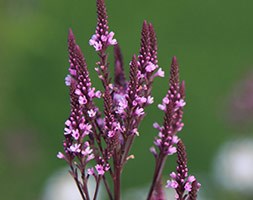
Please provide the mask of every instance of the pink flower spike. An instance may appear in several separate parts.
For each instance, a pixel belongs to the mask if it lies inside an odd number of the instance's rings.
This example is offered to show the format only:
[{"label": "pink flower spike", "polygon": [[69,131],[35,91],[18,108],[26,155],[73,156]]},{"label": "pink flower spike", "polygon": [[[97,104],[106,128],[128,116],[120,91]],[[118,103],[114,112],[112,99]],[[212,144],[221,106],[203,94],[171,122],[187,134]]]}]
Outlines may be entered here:
[{"label": "pink flower spike", "polygon": [[102,165],[98,164],[95,166],[95,167],[98,174],[99,175],[104,175],[105,172]]},{"label": "pink flower spike", "polygon": [[65,155],[63,153],[59,152],[58,151],[57,157],[60,159],[64,159],[65,157]]}]

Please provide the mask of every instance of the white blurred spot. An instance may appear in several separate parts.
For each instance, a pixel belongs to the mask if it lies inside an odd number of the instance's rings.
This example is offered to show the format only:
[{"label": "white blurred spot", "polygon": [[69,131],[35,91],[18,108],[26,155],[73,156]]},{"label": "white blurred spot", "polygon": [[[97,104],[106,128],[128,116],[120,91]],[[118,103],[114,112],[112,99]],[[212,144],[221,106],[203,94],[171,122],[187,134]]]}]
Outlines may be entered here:
[{"label": "white blurred spot", "polygon": [[[74,180],[71,176],[68,171],[68,168],[64,168],[59,170],[50,177],[46,183],[44,191],[42,195],[42,200],[82,200],[82,198],[79,192]],[[95,182],[94,178],[90,178],[88,182],[89,182],[88,186],[90,191],[90,196],[93,200],[93,196],[95,187]],[[103,185],[102,181],[100,187],[98,197],[97,199],[100,200],[105,199],[100,197],[104,194]]]},{"label": "white blurred spot", "polygon": [[218,153],[214,161],[214,175],[218,183],[228,190],[238,191],[253,195],[253,139],[249,139],[243,138],[245,139],[239,139],[225,143],[221,148]]}]

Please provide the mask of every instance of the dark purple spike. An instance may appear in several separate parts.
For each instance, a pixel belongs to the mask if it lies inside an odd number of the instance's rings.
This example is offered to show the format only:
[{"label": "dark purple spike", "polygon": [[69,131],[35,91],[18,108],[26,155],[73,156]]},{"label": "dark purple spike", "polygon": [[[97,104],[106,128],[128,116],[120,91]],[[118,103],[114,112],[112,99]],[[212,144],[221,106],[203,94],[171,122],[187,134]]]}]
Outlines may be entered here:
[{"label": "dark purple spike", "polygon": [[180,93],[182,99],[185,99],[185,81],[182,81],[180,85],[179,93]]},{"label": "dark purple spike", "polygon": [[136,55],[134,55],[131,62],[130,67],[130,75],[129,92],[129,97],[131,100],[132,102],[135,98],[135,96],[137,92],[138,84],[138,80],[137,76],[138,66],[137,59]]},{"label": "dark purple spike", "polygon": [[139,55],[140,69],[143,74],[145,70],[145,66],[146,66],[148,61],[150,61],[150,33],[149,26],[147,22],[148,21],[144,21],[143,23],[141,35],[141,46]]},{"label": "dark purple spike", "polygon": [[155,31],[153,26],[150,22],[149,26],[150,38],[150,53],[151,55],[150,60],[153,64],[157,65],[158,64],[157,55],[157,40]]},{"label": "dark purple spike", "polygon": [[172,125],[173,120],[174,108],[174,106],[172,102],[171,101],[168,105],[167,103],[164,119],[164,124],[163,135],[164,135],[166,136],[162,139],[166,140],[169,135],[171,135],[172,127],[173,123]]},{"label": "dark purple spike", "polygon": [[113,118],[112,111],[112,98],[110,92],[109,87],[107,87],[105,88],[104,99],[104,108],[105,120],[105,124],[109,130],[110,128],[111,130],[111,125],[114,120]]},{"label": "dark purple spike", "polygon": [[197,200],[197,194],[199,187],[199,185],[197,181],[195,180],[192,184],[192,188],[190,192],[189,191],[189,196],[187,200]]},{"label": "dark purple spike", "polygon": [[74,35],[71,29],[69,29],[68,42],[69,61],[70,65],[69,70],[70,75],[74,78],[77,79],[77,70],[76,53],[76,43]]},{"label": "dark purple spike", "polygon": [[183,197],[185,190],[184,186],[185,184],[185,178],[186,178],[188,174],[187,161],[187,156],[185,146],[181,139],[178,143],[177,146],[177,164],[178,162],[177,171],[177,180],[176,180],[178,183],[179,184],[177,189],[176,189],[178,196],[179,194],[179,199],[183,199]]},{"label": "dark purple spike", "polygon": [[107,35],[108,33],[108,23],[107,18],[108,18],[106,10],[105,1],[103,0],[97,0],[97,16],[98,14],[97,23],[97,34],[100,34],[96,36],[101,37],[103,35]]},{"label": "dark purple spike", "polygon": [[178,89],[179,85],[179,68],[178,63],[176,57],[177,56],[173,56],[171,65],[170,76],[170,86],[177,87],[173,89],[175,89],[178,90],[179,88]]},{"label": "dark purple spike", "polygon": [[124,87],[126,86],[126,82],[124,70],[123,63],[123,57],[121,51],[121,50],[118,44],[117,44],[115,45],[114,46],[114,56],[115,60],[114,77],[115,75],[114,81],[116,86]]},{"label": "dark purple spike", "polygon": [[177,161],[178,165],[183,166],[186,168],[187,164],[187,158],[186,149],[184,143],[183,144],[182,140],[179,140],[178,144],[177,145],[177,151],[178,159]]}]

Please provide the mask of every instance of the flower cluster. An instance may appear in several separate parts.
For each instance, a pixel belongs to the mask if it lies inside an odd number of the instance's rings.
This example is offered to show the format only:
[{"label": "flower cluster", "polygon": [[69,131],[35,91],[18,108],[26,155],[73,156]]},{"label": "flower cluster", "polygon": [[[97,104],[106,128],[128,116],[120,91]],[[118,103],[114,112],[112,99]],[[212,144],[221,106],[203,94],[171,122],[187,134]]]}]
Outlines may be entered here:
[{"label": "flower cluster", "polygon": [[190,200],[194,198],[195,200],[197,197],[197,192],[200,188],[200,184],[197,182],[195,177],[191,175],[189,177],[188,173],[187,162],[187,158],[186,154],[185,147],[182,141],[180,140],[177,145],[178,146],[177,150],[177,154],[178,158],[177,163],[178,165],[176,169],[177,173],[173,172],[170,175],[170,176],[172,180],[168,180],[167,183],[166,187],[168,188],[172,188],[176,190],[176,194],[175,198],[178,200],[186,200],[184,199]]},{"label": "flower cluster", "polygon": [[179,75],[178,64],[176,58],[177,57],[173,57],[171,66],[171,70],[170,87],[167,94],[163,99],[161,104],[158,105],[158,108],[165,112],[164,123],[162,127],[157,123],[153,124],[154,128],[158,129],[159,132],[157,138],[156,137],[154,143],[163,154],[170,155],[174,154],[176,151],[176,147],[174,146],[178,141],[178,137],[176,133],[182,130],[184,124],[182,122],[183,108],[186,104],[184,100],[184,93],[185,87],[183,81],[180,85],[179,79]]},{"label": "flower cluster", "polygon": [[101,51],[111,45],[115,45],[117,44],[117,40],[113,38],[114,36],[114,32],[109,32],[109,28],[107,19],[108,17],[106,13],[106,8],[104,2],[105,1],[97,1],[97,12],[98,16],[97,23],[96,32],[89,41],[89,44],[94,47],[96,51]]},{"label": "flower cluster", "polygon": [[[144,21],[141,33],[141,43],[138,57],[134,54],[129,65],[130,71],[129,80],[127,80],[124,71],[124,65],[123,58],[120,47],[114,36],[114,32],[109,32],[106,9],[104,0],[97,0],[97,23],[96,32],[89,41],[89,44],[94,47],[98,55],[99,59],[96,63],[95,69],[103,86],[103,91],[98,91],[92,86],[85,58],[80,48],[77,44],[72,30],[69,31],[68,42],[69,61],[70,65],[69,70],[69,74],[65,79],[65,84],[69,87],[71,108],[70,115],[65,123],[63,147],[65,153],[59,152],[57,157],[66,161],[70,167],[70,173],[73,177],[83,199],[88,200],[91,198],[96,199],[100,184],[104,183],[109,199],[114,200],[119,200],[120,196],[121,174],[125,165],[135,155],[129,155],[135,137],[139,135],[138,127],[145,116],[145,108],[154,102],[151,91],[153,82],[156,77],[164,77],[164,71],[158,66],[157,53],[157,41],[155,32],[152,24]],[[184,82],[180,83],[178,66],[175,56],[172,61],[170,83],[170,87],[168,92],[162,103],[158,107],[165,112],[163,127],[155,123],[154,127],[158,129],[159,133],[154,143],[159,151],[159,156],[154,147],[152,151],[156,159],[156,167],[152,184],[148,198],[153,200],[160,199],[164,196],[161,175],[167,156],[178,152],[175,146],[178,142],[180,138],[175,134],[183,128],[182,118],[183,112],[182,110],[185,105],[184,96],[185,87]],[[109,71],[109,66],[107,48],[112,45],[114,49],[114,79],[113,83]],[[94,196],[90,197],[87,185],[90,176],[95,177],[96,185]],[[99,99],[103,100],[103,111],[96,106],[94,99]],[[113,194],[112,191],[108,181],[113,182]],[[192,197],[197,196],[192,191]]]}]

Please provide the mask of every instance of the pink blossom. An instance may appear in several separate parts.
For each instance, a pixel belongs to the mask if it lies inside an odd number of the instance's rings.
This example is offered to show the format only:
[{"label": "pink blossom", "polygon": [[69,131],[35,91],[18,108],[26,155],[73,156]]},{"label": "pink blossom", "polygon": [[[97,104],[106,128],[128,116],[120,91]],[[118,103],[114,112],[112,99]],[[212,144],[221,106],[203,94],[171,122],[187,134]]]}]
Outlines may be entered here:
[{"label": "pink blossom", "polygon": [[187,104],[186,103],[183,99],[178,100],[180,101],[176,101],[176,107],[179,108],[183,107]]},{"label": "pink blossom", "polygon": [[71,85],[72,77],[69,75],[67,75],[65,79],[65,82],[66,86],[70,86]]},{"label": "pink blossom", "polygon": [[176,147],[174,147],[170,146],[167,151],[167,154],[170,155],[171,155],[177,152],[177,151]]},{"label": "pink blossom", "polygon": [[179,140],[178,136],[174,135],[173,134],[171,142],[174,144],[177,144]]},{"label": "pink blossom", "polygon": [[117,44],[117,40],[115,39],[113,39],[115,33],[114,32],[110,32],[107,37],[107,41],[109,45],[116,45]]},{"label": "pink blossom", "polygon": [[94,154],[90,154],[90,156],[89,154],[87,158],[86,161],[87,162],[95,158]]},{"label": "pink blossom", "polygon": [[140,107],[136,108],[135,113],[138,117],[139,116],[144,115],[144,109],[142,108],[138,108]]},{"label": "pink blossom", "polygon": [[76,130],[72,130],[72,134],[71,134],[74,139],[77,140],[78,140],[80,136],[79,131],[77,128]]},{"label": "pink blossom", "polygon": [[170,176],[172,179],[176,179],[176,175],[177,176],[175,172],[172,172],[170,175]]},{"label": "pink blossom", "polygon": [[79,99],[78,100],[80,105],[85,105],[87,102],[87,100],[85,96],[79,96]]},{"label": "pink blossom", "polygon": [[150,96],[148,96],[147,100],[147,104],[152,104],[154,101],[154,97]]},{"label": "pink blossom", "polygon": [[166,106],[162,104],[158,104],[158,108],[163,111],[165,111],[166,110]]},{"label": "pink blossom", "polygon": [[92,109],[90,110],[87,111],[87,112],[90,118],[94,117],[96,114],[96,112]]},{"label": "pink blossom", "polygon": [[149,62],[145,69],[147,73],[148,72],[152,72],[159,66],[152,64],[154,63]]},{"label": "pink blossom", "polygon": [[156,76],[160,77],[164,77],[165,76],[165,72],[161,69],[163,68],[159,68],[158,70],[154,75],[154,77],[158,77]]},{"label": "pink blossom", "polygon": [[72,128],[70,126],[69,128],[65,127],[64,130],[64,135],[68,135],[71,134],[72,130]]},{"label": "pink blossom", "polygon": [[192,187],[191,183],[187,182],[186,181],[185,187],[184,185],[185,190],[190,192],[192,188]]},{"label": "pink blossom", "polygon": [[188,177],[187,181],[191,183],[197,179],[195,177],[191,175],[191,176]]},{"label": "pink blossom", "polygon": [[74,76],[78,75],[77,74],[75,69],[69,68],[69,71],[70,75]]},{"label": "pink blossom", "polygon": [[73,144],[69,147],[71,148],[68,148],[68,150],[74,153],[79,153],[81,151],[80,148],[81,144]]},{"label": "pink blossom", "polygon": [[105,172],[102,165],[101,164],[97,164],[95,167],[98,174],[99,175],[104,175]]},{"label": "pink blossom", "polygon": [[70,126],[71,125],[71,121],[69,119],[67,120],[66,120],[65,124],[66,126]]},{"label": "pink blossom", "polygon": [[60,159],[64,159],[65,157],[65,155],[63,153],[59,152],[58,151],[57,157]]},{"label": "pink blossom", "polygon": [[83,156],[86,156],[92,153],[93,150],[89,147],[91,146],[86,147],[83,151],[82,149],[82,152],[81,152]]},{"label": "pink blossom", "polygon": [[95,92],[95,97],[100,98],[101,98],[101,94],[102,96],[101,91],[100,92],[99,90]]},{"label": "pink blossom", "polygon": [[162,101],[164,105],[165,104],[169,104],[170,100],[169,100],[168,96],[165,96]]},{"label": "pink blossom", "polygon": [[87,169],[87,174],[92,175],[94,175],[94,168],[92,167]]},{"label": "pink blossom", "polygon": [[114,137],[115,133],[115,131],[111,130],[112,131],[108,131],[108,137],[110,138]]},{"label": "pink blossom", "polygon": [[166,186],[166,188],[173,188],[174,189],[178,187],[178,183],[174,180],[168,180]]},{"label": "pink blossom", "polygon": [[161,129],[160,125],[156,122],[154,124],[153,122],[153,127],[156,129],[160,130]]},{"label": "pink blossom", "polygon": [[160,145],[161,147],[162,140],[160,139],[155,139],[154,142],[155,145],[159,147]]}]

